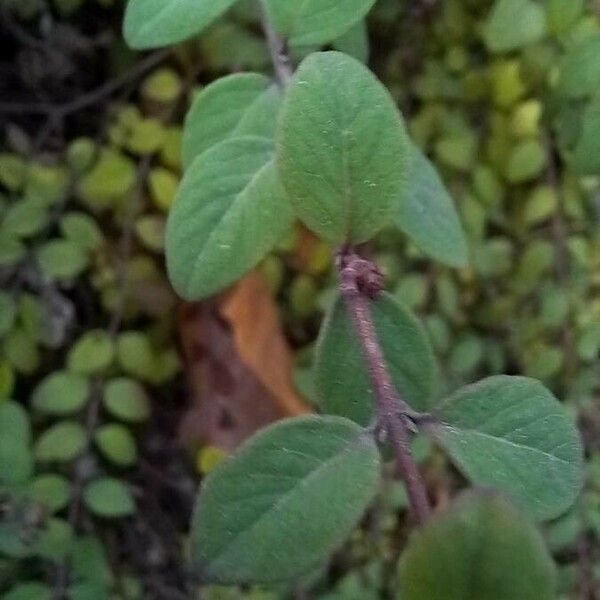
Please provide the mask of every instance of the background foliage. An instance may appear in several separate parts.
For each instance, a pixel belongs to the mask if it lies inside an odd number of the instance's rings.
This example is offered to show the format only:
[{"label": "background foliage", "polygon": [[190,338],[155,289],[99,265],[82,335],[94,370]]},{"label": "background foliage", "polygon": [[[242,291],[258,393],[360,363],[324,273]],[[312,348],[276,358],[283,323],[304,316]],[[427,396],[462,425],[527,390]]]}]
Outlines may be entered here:
[{"label": "background foliage", "polygon": [[[243,3],[215,22],[200,40],[142,56],[127,51],[120,37],[121,2],[88,0],[10,0],[2,5],[3,29],[10,48],[3,61],[0,109],[4,147],[0,157],[0,398],[0,591],[8,598],[190,598],[193,582],[185,567],[188,522],[196,483],[232,445],[213,443],[185,414],[191,401],[181,382],[198,377],[178,346],[187,347],[175,296],[166,279],[163,253],[165,217],[173,201],[186,153],[181,131],[185,110],[195,93],[218,76],[250,69],[269,73],[269,60],[252,3]],[[577,417],[586,442],[588,481],[579,505],[547,527],[544,535],[559,565],[559,586],[564,597],[590,597],[600,586],[600,409],[600,295],[600,13],[596,4],[582,0],[460,0],[409,2],[379,0],[369,17],[370,62],[407,116],[412,137],[434,161],[458,207],[469,238],[470,267],[454,270],[432,263],[397,233],[384,230],[370,248],[385,271],[393,295],[423,317],[443,371],[444,392],[483,376],[507,372],[541,378]],[[294,351],[293,379],[304,399],[315,402],[313,363],[315,336],[323,313],[335,296],[328,247],[297,226],[258,267],[280,307],[284,333]],[[317,598],[377,598],[393,587],[388,564],[406,538],[404,489],[397,484],[380,498],[328,572],[317,573],[301,592]],[[442,507],[464,482],[435,449],[417,439],[418,454],[437,505]],[[206,591],[208,598],[279,598],[300,591],[215,588]],[[358,25],[333,45],[366,61],[368,56],[364,27]],[[290,25],[298,57],[313,43],[300,22]],[[253,366],[254,373],[264,382],[266,366]],[[197,334],[211,340],[207,323]],[[253,81],[254,90],[264,90],[264,81]]]}]

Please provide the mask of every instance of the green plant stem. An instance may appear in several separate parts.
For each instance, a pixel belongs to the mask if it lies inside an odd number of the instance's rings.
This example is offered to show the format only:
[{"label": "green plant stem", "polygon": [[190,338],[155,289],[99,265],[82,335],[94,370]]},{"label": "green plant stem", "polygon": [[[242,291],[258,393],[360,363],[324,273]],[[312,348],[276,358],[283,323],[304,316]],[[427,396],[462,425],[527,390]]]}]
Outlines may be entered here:
[{"label": "green plant stem", "polygon": [[408,406],[400,397],[393,384],[379,341],[371,313],[370,302],[382,291],[383,283],[381,275],[374,264],[360,257],[350,250],[340,254],[338,265],[341,277],[341,291],[354,322],[368,366],[371,379],[375,393],[378,417],[378,424],[386,433],[394,449],[397,468],[405,482],[412,510],[417,521],[422,524],[428,520],[431,510],[425,484],[411,451],[411,431],[415,428],[411,418],[412,412]]},{"label": "green plant stem", "polygon": [[283,89],[288,86],[293,74],[293,70],[287,53],[286,42],[275,30],[271,22],[264,0],[259,0],[261,12],[261,21],[269,49],[276,77],[279,84]]}]

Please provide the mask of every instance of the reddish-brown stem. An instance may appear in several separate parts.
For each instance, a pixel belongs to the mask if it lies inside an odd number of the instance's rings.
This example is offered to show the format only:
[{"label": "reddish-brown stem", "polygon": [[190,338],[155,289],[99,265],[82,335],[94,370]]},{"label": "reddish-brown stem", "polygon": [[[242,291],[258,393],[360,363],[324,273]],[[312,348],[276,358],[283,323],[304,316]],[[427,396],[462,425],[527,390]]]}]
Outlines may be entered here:
[{"label": "reddish-brown stem", "polygon": [[374,264],[360,257],[351,251],[345,251],[339,255],[339,267],[341,278],[341,291],[354,322],[367,363],[376,398],[379,425],[386,433],[394,449],[397,467],[405,482],[412,510],[417,521],[422,524],[429,518],[431,510],[425,484],[411,451],[411,427],[410,410],[407,405],[400,397],[392,381],[378,338],[371,312],[371,302],[382,290],[381,278]]}]

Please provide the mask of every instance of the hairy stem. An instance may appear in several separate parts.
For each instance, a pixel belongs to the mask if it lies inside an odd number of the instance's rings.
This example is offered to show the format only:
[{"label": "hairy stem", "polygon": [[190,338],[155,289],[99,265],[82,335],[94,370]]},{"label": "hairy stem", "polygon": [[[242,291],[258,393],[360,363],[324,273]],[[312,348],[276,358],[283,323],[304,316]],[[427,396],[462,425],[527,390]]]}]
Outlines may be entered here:
[{"label": "hairy stem", "polygon": [[431,511],[424,481],[413,457],[410,444],[413,424],[410,418],[411,411],[408,406],[400,397],[394,386],[380,345],[372,316],[370,302],[382,291],[382,279],[374,264],[369,262],[352,252],[345,252],[340,255],[339,266],[341,277],[341,291],[354,322],[367,363],[377,402],[378,424],[386,433],[394,449],[397,467],[405,482],[412,510],[416,519],[422,524],[429,518]]},{"label": "hairy stem", "polygon": [[293,70],[291,66],[287,51],[285,40],[276,32],[271,22],[264,0],[259,0],[262,16],[261,21],[271,56],[272,62],[279,85],[284,89],[288,86],[293,74]]}]

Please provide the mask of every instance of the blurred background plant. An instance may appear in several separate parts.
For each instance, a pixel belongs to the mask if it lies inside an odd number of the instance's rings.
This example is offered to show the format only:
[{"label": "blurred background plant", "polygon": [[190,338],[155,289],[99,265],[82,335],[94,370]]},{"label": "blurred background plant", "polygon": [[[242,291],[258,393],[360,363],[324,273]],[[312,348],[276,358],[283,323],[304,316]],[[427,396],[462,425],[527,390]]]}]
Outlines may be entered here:
[{"label": "blurred background plant", "polygon": [[[198,40],[141,57],[126,49],[121,38],[122,2],[115,0],[3,0],[2,27],[6,50],[0,62],[0,117],[3,147],[0,157],[0,589],[6,600],[65,599],[193,598],[193,577],[186,569],[186,534],[196,483],[244,438],[267,421],[306,410],[313,402],[311,365],[316,331],[335,288],[329,248],[298,225],[254,273],[228,294],[198,305],[180,305],[166,280],[163,257],[163,227],[180,178],[181,124],[192,95],[216,77],[232,71],[271,69],[254,2],[241,3]],[[578,506],[546,528],[546,537],[560,568],[560,592],[564,598],[596,598],[600,590],[600,6],[591,0],[419,0],[379,0],[368,21],[334,42],[335,47],[370,62],[405,111],[413,136],[434,160],[459,208],[470,241],[472,266],[457,272],[429,262],[399,234],[384,231],[369,250],[385,268],[389,289],[425,319],[449,389],[492,373],[521,373],[544,380],[578,419],[586,442],[588,482]],[[406,539],[406,498],[401,484],[392,484],[327,571],[319,573],[300,590],[205,589],[206,598],[380,598],[394,590],[391,562]],[[417,439],[416,446],[436,507],[444,506],[463,482],[435,449]],[[258,339],[277,346],[277,356],[261,354]]]}]

